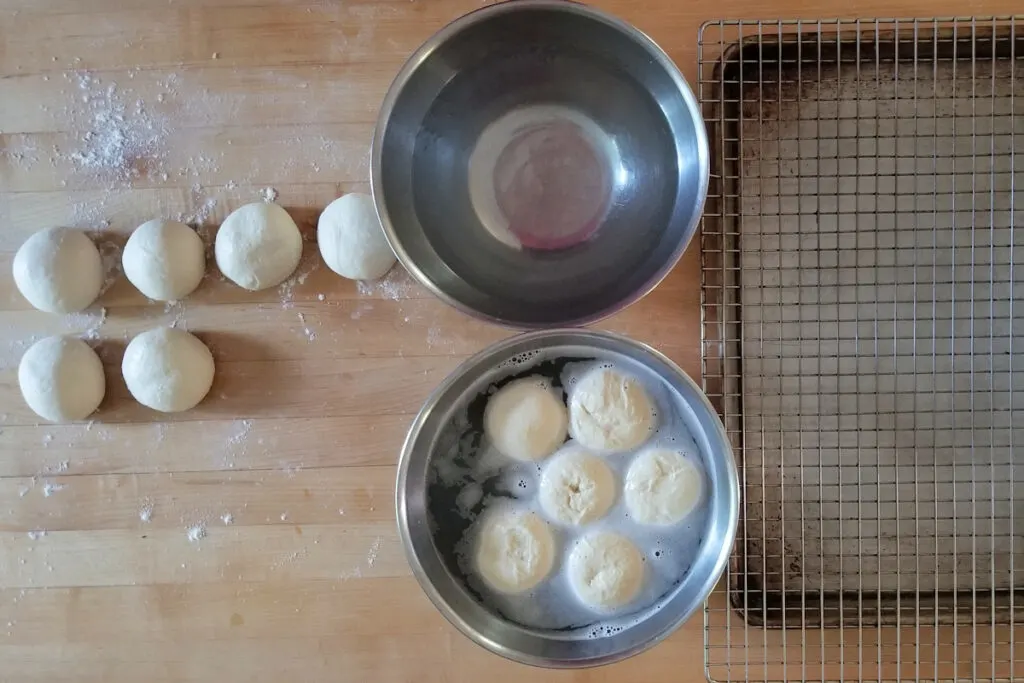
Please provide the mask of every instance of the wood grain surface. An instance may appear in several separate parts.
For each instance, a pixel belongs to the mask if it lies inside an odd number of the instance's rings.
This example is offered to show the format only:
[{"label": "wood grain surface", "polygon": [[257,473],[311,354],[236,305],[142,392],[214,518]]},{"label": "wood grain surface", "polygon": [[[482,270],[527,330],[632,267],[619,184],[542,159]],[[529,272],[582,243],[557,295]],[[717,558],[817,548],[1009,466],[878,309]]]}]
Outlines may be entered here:
[{"label": "wood grain surface", "polygon": [[[380,100],[402,61],[437,28],[483,3],[465,0],[0,0],[0,681],[217,681],[221,683],[271,681],[695,681],[704,678],[701,619],[694,619],[653,650],[619,665],[579,672],[533,670],[492,656],[456,632],[431,606],[409,573],[396,534],[393,506],[394,465],[407,426],[426,395],[460,360],[510,332],[465,317],[440,303],[398,268],[381,284],[355,285],[323,268],[311,237],[319,210],[343,192],[368,189],[368,148]],[[292,283],[255,294],[226,283],[214,268],[195,294],[174,307],[148,302],[122,277],[86,313],[54,317],[31,309],[13,286],[10,264],[19,243],[38,229],[64,224],[96,229],[109,258],[138,224],[156,216],[181,217],[201,225],[208,243],[228,212],[269,192],[292,213],[307,237],[305,257]],[[713,18],[1006,14],[1020,7],[1014,0],[766,1],[605,0],[600,5],[637,25],[662,45],[694,82],[698,25]],[[191,412],[165,417],[131,401],[118,368],[126,341],[145,328],[173,322],[198,334],[217,357],[217,378],[208,399]],[[93,423],[42,425],[21,400],[16,378],[19,356],[35,339],[60,332],[82,334],[98,347],[107,370],[108,393]],[[661,349],[694,376],[700,375],[698,254],[692,249],[654,294],[598,327],[619,331]]]}]

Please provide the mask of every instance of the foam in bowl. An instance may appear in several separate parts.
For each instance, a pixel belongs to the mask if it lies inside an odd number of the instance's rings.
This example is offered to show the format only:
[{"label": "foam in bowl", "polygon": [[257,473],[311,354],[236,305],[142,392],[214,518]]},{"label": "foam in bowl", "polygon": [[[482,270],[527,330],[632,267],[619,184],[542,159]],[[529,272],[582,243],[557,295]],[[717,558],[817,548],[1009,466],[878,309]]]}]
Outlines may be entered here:
[{"label": "foam in bowl", "polygon": [[[478,602],[504,619],[528,628],[563,632],[566,637],[583,638],[609,636],[645,618],[682,581],[699,552],[708,512],[707,486],[698,506],[679,523],[665,527],[645,526],[631,520],[621,495],[626,470],[638,452],[654,446],[675,450],[692,460],[703,474],[706,470],[696,443],[681,414],[670,390],[660,379],[633,366],[592,357],[568,357],[534,351],[506,360],[497,369],[502,378],[485,386],[456,410],[439,438],[428,469],[427,496],[428,515],[435,544],[451,573]],[[655,428],[646,442],[633,451],[603,456],[617,479],[617,500],[603,519],[577,528],[552,523],[559,552],[550,576],[533,590],[517,595],[504,595],[491,590],[476,574],[474,563],[476,534],[482,514],[503,506],[533,511],[546,518],[536,497],[541,473],[547,460],[528,464],[505,457],[488,444],[483,434],[483,411],[490,396],[504,384],[526,376],[541,375],[549,380],[553,389],[565,402],[579,379],[590,370],[607,366],[640,379],[652,399],[656,410]],[[579,535],[600,530],[612,530],[633,540],[644,556],[646,577],[643,589],[634,601],[617,611],[600,614],[581,604],[574,595],[564,571],[565,560]]]}]

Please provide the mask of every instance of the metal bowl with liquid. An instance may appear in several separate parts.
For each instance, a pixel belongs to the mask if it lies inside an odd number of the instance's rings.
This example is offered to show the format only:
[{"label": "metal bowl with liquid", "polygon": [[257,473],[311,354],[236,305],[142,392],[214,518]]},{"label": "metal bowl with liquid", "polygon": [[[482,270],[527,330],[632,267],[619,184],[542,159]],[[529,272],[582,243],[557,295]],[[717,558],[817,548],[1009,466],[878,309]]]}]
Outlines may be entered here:
[{"label": "metal bowl with liquid", "polygon": [[672,268],[696,231],[710,179],[708,141],[696,100],[678,69],[657,45],[634,27],[598,10],[562,0],[515,0],[478,10],[451,23],[421,46],[402,68],[383,102],[372,146],[372,187],[377,210],[391,246],[413,276],[445,301],[477,317],[514,327],[531,328],[585,324],[616,312],[648,293]]},{"label": "metal bowl with liquid", "polygon": [[[610,663],[638,653],[659,642],[698,611],[724,570],[735,537],[739,506],[739,489],[736,464],[724,428],[709,401],[690,378],[667,358],[643,344],[605,332],[563,329],[528,333],[498,342],[461,364],[428,399],[411,427],[401,453],[396,488],[397,519],[403,546],[415,577],[438,610],[463,633],[482,646],[511,660],[547,667],[583,667]],[[649,603],[637,605],[607,629],[600,614],[559,628],[530,626],[499,605],[490,604],[459,555],[460,539],[465,539],[483,510],[458,513],[460,495],[476,483],[457,476],[453,487],[444,482],[453,451],[456,459],[486,459],[481,443],[483,407],[493,388],[518,377],[553,371],[555,377],[567,363],[609,363],[641,380],[656,398],[662,420],[677,420],[691,435],[693,454],[699,460],[705,476],[704,507],[693,528],[692,542],[668,550],[685,556],[677,577]]]}]

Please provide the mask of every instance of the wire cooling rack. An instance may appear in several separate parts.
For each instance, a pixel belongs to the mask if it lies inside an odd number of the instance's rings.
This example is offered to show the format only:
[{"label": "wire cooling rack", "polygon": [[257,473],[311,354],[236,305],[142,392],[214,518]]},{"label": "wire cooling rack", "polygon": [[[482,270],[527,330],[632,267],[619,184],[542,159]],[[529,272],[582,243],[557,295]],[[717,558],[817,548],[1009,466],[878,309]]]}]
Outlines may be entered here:
[{"label": "wire cooling rack", "polygon": [[1024,673],[1024,647],[1015,646],[1024,622],[1024,496],[1013,491],[1024,478],[1024,333],[1024,215],[1014,203],[1024,183],[1024,38],[1023,18],[714,22],[702,26],[699,44],[699,89],[714,151],[711,188],[701,236],[704,388],[721,413],[740,462],[743,503],[736,547],[727,574],[727,592],[714,594],[705,610],[706,668],[711,680],[1011,680]]}]

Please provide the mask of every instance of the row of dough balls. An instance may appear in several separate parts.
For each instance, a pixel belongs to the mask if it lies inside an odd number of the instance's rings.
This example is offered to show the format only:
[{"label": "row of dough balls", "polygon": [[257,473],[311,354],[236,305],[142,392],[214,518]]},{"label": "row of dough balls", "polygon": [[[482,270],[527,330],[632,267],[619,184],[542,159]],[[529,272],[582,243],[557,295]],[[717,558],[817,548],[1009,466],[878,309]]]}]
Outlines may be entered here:
[{"label": "row of dough balls", "polygon": [[[98,248],[83,231],[66,228],[51,228],[34,234],[19,248],[13,263],[14,280],[21,294],[36,308],[51,313],[68,313],[84,310],[99,296],[105,278]],[[257,202],[242,206],[227,217],[216,235],[214,250],[217,266],[226,277],[243,288],[255,291],[280,285],[296,270],[302,254],[302,237],[294,221],[284,208],[270,202]],[[179,221],[157,219],[146,222],[133,231],[124,248],[122,262],[126,277],[143,295],[158,301],[177,301],[198,288],[206,269],[205,247],[197,232]],[[319,217],[317,232],[318,247],[327,266],[340,275],[359,280],[380,278],[393,266],[395,258],[385,238],[370,195],[352,192],[330,203]]]},{"label": "row of dough balls", "polygon": [[[146,331],[133,338],[126,348],[122,362],[122,373],[129,392],[141,404],[162,412],[180,412],[190,409],[202,401],[211,388],[215,370],[214,358],[207,346],[193,334],[173,328],[161,327]],[[98,408],[105,395],[105,377],[102,364],[96,352],[81,339],[67,336],[53,336],[42,339],[31,346],[22,357],[18,371],[19,385],[25,402],[40,417],[53,422],[84,420]]]},{"label": "row of dough balls", "polygon": [[[599,454],[630,451],[642,445],[655,430],[654,403],[638,380],[608,367],[599,367],[583,376],[569,397],[568,410],[542,377],[530,377],[510,382],[491,397],[484,411],[484,430],[490,441],[505,456],[530,462],[545,459],[558,451],[542,469],[538,498],[545,515],[560,523],[575,526],[591,523],[605,516],[615,502],[619,486],[613,471]],[[692,511],[700,500],[702,485],[701,474],[691,461],[671,449],[649,448],[635,457],[627,470],[622,495],[632,520],[645,525],[670,525],[679,522]],[[576,441],[563,447],[568,432]]]}]

